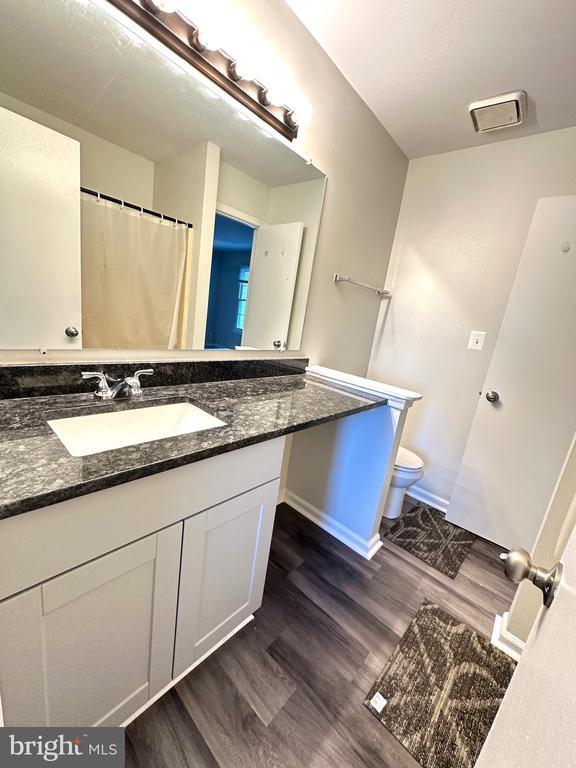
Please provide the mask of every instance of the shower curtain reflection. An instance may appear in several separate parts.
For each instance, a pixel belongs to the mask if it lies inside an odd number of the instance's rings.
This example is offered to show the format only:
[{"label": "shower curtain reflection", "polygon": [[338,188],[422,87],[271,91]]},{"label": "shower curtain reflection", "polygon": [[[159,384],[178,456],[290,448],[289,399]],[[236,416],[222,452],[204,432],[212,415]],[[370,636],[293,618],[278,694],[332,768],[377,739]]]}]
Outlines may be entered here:
[{"label": "shower curtain reflection", "polygon": [[83,193],[81,199],[83,348],[148,348],[171,349],[185,348],[186,306],[184,297],[189,293],[186,284],[191,254],[192,230],[184,225],[165,221]]}]

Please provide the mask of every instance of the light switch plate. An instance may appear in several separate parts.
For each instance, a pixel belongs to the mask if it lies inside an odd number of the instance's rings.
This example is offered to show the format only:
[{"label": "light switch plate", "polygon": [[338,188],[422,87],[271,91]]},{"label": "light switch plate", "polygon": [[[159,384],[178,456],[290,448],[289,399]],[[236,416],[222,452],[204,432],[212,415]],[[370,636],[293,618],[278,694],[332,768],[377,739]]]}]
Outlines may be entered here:
[{"label": "light switch plate", "polygon": [[468,347],[467,345],[468,350],[481,351],[484,346],[486,335],[486,331],[472,331],[469,338]]}]

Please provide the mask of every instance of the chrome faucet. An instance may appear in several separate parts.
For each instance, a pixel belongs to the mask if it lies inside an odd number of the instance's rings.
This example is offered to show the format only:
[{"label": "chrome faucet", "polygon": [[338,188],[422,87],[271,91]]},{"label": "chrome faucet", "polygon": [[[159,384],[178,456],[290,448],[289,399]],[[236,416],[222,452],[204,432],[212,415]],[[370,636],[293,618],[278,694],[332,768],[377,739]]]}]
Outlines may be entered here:
[{"label": "chrome faucet", "polygon": [[109,376],[103,372],[94,371],[82,372],[82,379],[98,378],[98,387],[94,392],[94,396],[100,399],[107,400],[117,398],[128,398],[132,396],[142,396],[142,389],[140,381],[140,376],[145,375],[151,375],[154,373],[153,369],[142,369],[135,372],[133,376],[126,377],[125,379],[117,379]]}]

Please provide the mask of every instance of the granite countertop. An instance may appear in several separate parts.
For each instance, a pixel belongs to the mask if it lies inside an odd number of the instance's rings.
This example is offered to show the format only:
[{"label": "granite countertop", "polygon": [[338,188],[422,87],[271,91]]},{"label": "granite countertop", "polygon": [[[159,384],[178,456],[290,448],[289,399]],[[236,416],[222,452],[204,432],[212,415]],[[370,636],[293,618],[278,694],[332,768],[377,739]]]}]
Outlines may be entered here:
[{"label": "granite countertop", "polygon": [[[361,397],[339,387],[323,385],[301,374],[146,388],[141,398],[100,402],[89,394],[71,394],[0,400],[0,519],[5,518],[180,466],[386,404],[386,399]],[[96,413],[103,409],[113,410],[188,400],[225,422],[226,426],[77,458],[71,456],[47,423],[47,419]]]}]

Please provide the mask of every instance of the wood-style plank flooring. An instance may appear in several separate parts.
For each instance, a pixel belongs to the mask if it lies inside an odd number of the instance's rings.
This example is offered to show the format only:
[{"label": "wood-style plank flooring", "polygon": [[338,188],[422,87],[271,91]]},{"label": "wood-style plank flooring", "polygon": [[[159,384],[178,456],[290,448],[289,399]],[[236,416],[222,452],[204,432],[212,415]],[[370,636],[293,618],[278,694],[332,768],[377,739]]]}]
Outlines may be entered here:
[{"label": "wood-style plank flooring", "polygon": [[503,578],[498,547],[478,539],[454,581],[387,541],[371,562],[365,560],[283,504],[278,509],[263,605],[249,624],[128,727],[126,732],[127,766],[131,768],[305,768],[416,768],[417,763],[362,704],[365,696],[425,598],[430,599],[489,638],[495,614],[509,609],[514,587]]}]

